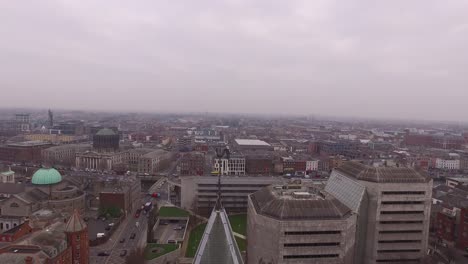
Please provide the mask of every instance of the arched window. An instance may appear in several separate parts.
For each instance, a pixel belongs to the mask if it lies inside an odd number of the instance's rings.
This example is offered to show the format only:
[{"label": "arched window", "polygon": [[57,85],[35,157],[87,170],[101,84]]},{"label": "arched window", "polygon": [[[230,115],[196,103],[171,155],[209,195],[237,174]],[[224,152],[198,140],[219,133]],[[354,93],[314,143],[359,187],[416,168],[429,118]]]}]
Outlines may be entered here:
[{"label": "arched window", "polygon": [[13,207],[16,208],[20,206],[16,203],[12,203],[11,202],[10,207]]}]

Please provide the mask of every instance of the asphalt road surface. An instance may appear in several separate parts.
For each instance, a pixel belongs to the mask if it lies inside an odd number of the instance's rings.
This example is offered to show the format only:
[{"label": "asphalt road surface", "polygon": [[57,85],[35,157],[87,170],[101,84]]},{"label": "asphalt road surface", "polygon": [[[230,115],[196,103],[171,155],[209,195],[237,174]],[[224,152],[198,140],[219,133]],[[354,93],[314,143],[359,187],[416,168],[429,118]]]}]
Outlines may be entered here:
[{"label": "asphalt road surface", "polygon": [[[127,255],[133,250],[139,247],[143,247],[146,243],[147,225],[147,215],[141,214],[139,218],[134,218],[134,211],[119,227],[117,231],[113,235],[105,244],[95,247],[90,247],[90,263],[109,264],[121,264],[125,263],[125,257],[121,257],[120,255],[123,250],[127,250]],[[97,256],[101,251],[110,254],[110,256]],[[134,239],[130,238],[132,234],[136,234]],[[122,243],[120,241],[124,239]],[[139,223],[137,227],[137,222]]]}]

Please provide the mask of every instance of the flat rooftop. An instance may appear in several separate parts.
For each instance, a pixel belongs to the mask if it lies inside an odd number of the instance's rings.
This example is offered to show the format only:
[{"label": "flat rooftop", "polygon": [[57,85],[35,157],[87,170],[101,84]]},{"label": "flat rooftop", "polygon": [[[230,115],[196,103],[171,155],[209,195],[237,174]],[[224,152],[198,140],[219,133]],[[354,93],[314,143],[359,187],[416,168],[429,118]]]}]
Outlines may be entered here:
[{"label": "flat rooftop", "polygon": [[264,141],[256,139],[235,139],[235,142],[240,146],[271,146],[270,144]]},{"label": "flat rooftop", "polygon": [[335,169],[353,178],[360,180],[372,182],[387,183],[421,183],[428,182],[430,179],[422,175],[415,170],[411,168],[403,167],[374,167],[365,165],[358,162],[350,161]]},{"label": "flat rooftop", "polygon": [[345,218],[351,213],[351,209],[329,194],[314,188],[307,187],[300,185],[277,185],[266,187],[250,195],[250,197],[257,213],[277,219],[282,220],[324,220],[341,219]]},{"label": "flat rooftop", "polygon": [[39,141],[35,140],[37,141],[28,141],[12,143],[7,144],[7,146],[18,147],[24,147],[41,146],[50,145],[50,143],[43,141]]}]

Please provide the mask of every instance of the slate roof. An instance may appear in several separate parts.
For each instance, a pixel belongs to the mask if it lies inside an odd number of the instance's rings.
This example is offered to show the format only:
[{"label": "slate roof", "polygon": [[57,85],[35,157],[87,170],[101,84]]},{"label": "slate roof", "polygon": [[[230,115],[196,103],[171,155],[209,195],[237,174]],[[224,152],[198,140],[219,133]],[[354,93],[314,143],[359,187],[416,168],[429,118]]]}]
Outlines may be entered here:
[{"label": "slate roof", "polygon": [[17,194],[25,191],[25,187],[23,184],[9,183],[0,183],[0,194]]},{"label": "slate roof", "polygon": [[86,223],[84,222],[79,213],[76,209],[68,221],[66,226],[65,228],[65,232],[74,233],[72,232],[77,232],[81,231],[87,227]]}]

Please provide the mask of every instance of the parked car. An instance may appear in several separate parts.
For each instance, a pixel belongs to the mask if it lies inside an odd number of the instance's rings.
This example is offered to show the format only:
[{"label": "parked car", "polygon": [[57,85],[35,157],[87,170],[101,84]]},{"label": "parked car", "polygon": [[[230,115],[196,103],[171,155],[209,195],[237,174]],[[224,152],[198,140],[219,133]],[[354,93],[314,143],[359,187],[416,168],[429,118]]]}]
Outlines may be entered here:
[{"label": "parked car", "polygon": [[122,238],[120,241],[120,243],[124,243],[125,242],[125,238]]},{"label": "parked car", "polygon": [[134,239],[136,237],[136,233],[132,233],[130,237],[130,239]]},{"label": "parked car", "polygon": [[106,252],[100,252],[99,251],[98,256],[110,256],[110,254]]},{"label": "parked car", "polygon": [[121,257],[123,257],[127,255],[127,250],[122,250],[120,254]]}]

